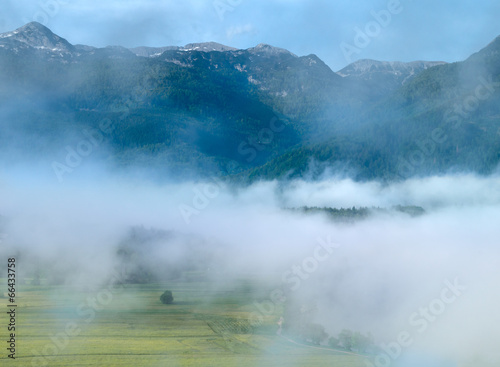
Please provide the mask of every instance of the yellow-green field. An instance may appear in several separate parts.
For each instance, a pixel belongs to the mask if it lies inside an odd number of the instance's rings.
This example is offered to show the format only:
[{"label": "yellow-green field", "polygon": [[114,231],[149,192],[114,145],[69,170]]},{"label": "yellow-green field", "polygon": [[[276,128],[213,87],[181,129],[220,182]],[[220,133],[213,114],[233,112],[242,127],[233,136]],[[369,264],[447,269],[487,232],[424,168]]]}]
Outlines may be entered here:
[{"label": "yellow-green field", "polygon": [[[166,284],[142,285],[128,285],[113,289],[80,290],[63,286],[39,286],[23,285],[18,287],[16,325],[16,360],[7,358],[8,351],[3,346],[0,358],[0,365],[31,366],[200,366],[206,367],[243,366],[325,366],[356,367],[365,365],[364,358],[327,349],[298,344],[277,335],[276,315],[266,317],[264,324],[246,331],[252,312],[256,311],[252,298],[244,289],[209,290],[209,284],[188,282],[178,282]],[[175,300],[173,305],[162,305],[158,298],[165,289],[173,290]],[[8,315],[3,311],[0,317],[2,343],[7,346],[7,333]],[[8,299],[0,298],[3,309],[7,309]],[[97,301],[94,312],[93,298]]]}]

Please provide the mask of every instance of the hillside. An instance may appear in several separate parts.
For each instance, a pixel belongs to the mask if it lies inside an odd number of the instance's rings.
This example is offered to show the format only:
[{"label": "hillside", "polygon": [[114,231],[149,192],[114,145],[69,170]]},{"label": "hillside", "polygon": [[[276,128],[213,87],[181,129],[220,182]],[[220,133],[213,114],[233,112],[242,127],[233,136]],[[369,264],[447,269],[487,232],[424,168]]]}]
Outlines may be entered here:
[{"label": "hillside", "polygon": [[[40,24],[32,22],[16,30],[0,35],[0,87],[2,131],[0,141],[4,147],[3,161],[41,161],[50,170],[67,165],[68,151],[78,151],[79,143],[99,135],[90,159],[105,163],[109,169],[121,169],[133,166],[154,171],[157,176],[181,179],[200,176],[239,174],[244,179],[271,178],[321,174],[327,167],[361,179],[396,179],[455,170],[490,173],[498,164],[500,148],[497,137],[500,126],[498,82],[500,71],[500,38],[463,62],[450,64],[420,61],[407,63],[360,60],[335,73],[315,55],[298,56],[286,50],[264,44],[243,50],[211,42],[177,46],[125,48],[116,46],[101,48],[72,44]],[[101,131],[102,121],[111,121],[110,134]]]}]

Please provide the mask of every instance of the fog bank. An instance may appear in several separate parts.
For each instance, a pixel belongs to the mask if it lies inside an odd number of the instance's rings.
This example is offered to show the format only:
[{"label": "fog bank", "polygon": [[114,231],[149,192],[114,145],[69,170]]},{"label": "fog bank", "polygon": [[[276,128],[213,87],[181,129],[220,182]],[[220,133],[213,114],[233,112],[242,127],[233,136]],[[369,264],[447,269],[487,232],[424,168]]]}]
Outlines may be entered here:
[{"label": "fog bank", "polygon": [[[311,310],[310,317],[334,336],[344,328],[372,333],[378,343],[394,343],[402,331],[410,334],[413,342],[401,352],[439,356],[465,367],[479,358],[481,366],[500,362],[495,346],[500,334],[497,305],[500,300],[497,284],[500,195],[499,177],[451,176],[409,180],[402,183],[384,185],[376,182],[356,183],[349,180],[262,182],[246,187],[234,187],[220,181],[193,182],[182,184],[158,184],[109,178],[96,180],[89,179],[62,184],[18,172],[5,172],[0,181],[0,213],[3,217],[1,257],[20,256],[19,266],[29,277],[28,267],[52,265],[50,270],[64,275],[62,282],[69,286],[85,283],[96,287],[113,272],[122,260],[116,251],[130,239],[131,228],[143,228],[135,231],[154,259],[154,267],[168,263],[181,269],[183,264],[207,272],[207,278],[215,282],[223,276],[225,284],[249,276],[265,280],[263,294],[277,288],[284,291],[288,299]],[[427,213],[417,217],[390,211],[379,213],[359,221],[337,222],[322,214],[305,214],[288,209],[304,206],[343,208],[356,206],[390,208],[396,205],[415,205],[423,207]],[[425,309],[432,310],[426,318]],[[256,302],[264,302],[260,295]]]}]

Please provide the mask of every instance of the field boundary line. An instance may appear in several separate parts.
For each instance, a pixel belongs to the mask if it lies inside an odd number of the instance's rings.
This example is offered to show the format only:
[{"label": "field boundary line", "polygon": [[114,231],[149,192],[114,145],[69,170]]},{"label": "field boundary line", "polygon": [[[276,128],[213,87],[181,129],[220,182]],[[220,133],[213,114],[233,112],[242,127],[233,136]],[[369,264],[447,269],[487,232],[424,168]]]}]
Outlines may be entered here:
[{"label": "field boundary line", "polygon": [[304,344],[297,342],[292,339],[286,337],[282,335],[280,335],[280,337],[292,343],[305,347],[316,349],[324,350],[332,352],[338,352],[350,355],[353,355],[366,358],[366,356],[364,355],[359,354],[351,352],[344,351],[335,349],[320,347],[311,346],[306,344]]}]

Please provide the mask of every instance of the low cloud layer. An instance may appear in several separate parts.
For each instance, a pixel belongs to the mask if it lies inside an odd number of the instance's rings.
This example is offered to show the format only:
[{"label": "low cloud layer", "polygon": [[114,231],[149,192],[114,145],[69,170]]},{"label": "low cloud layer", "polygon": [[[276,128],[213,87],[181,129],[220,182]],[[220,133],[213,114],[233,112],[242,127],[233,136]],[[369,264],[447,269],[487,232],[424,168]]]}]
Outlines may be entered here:
[{"label": "low cloud layer", "polygon": [[[500,339],[497,305],[500,300],[496,277],[499,256],[497,219],[500,214],[500,194],[497,177],[483,178],[472,176],[434,177],[385,186],[375,182],[361,183],[332,179],[319,182],[294,181],[286,183],[262,182],[245,188],[210,182],[159,185],[112,179],[86,180],[61,185],[53,180],[39,180],[17,173],[4,173],[1,180],[0,213],[6,221],[2,250],[2,258],[19,253],[28,261],[51,263],[65,275],[65,284],[92,283],[108,275],[117,263],[117,247],[133,226],[175,234],[175,240],[163,240],[161,235],[154,250],[159,261],[189,262],[197,251],[216,265],[226,281],[245,274],[265,279],[264,288],[284,290],[289,298],[314,309],[314,321],[322,325],[333,335],[345,328],[372,333],[379,343],[397,342],[400,332],[409,332],[412,338],[411,346],[403,349],[403,356],[414,352],[438,356],[465,366],[475,358],[488,358],[498,363],[500,356],[494,354],[496,340]],[[306,215],[286,209],[303,206],[333,207],[372,206],[388,208],[398,204],[423,206],[426,215],[414,218],[402,213],[385,212],[354,223],[338,223],[320,214]],[[451,300],[453,290],[445,291],[449,284],[459,285],[460,294],[440,309],[439,299]],[[180,209],[184,206],[196,209],[188,224]],[[193,206],[198,194],[206,197],[202,208]],[[427,319],[422,312],[429,307],[438,312]]]}]

